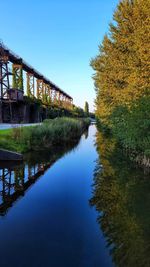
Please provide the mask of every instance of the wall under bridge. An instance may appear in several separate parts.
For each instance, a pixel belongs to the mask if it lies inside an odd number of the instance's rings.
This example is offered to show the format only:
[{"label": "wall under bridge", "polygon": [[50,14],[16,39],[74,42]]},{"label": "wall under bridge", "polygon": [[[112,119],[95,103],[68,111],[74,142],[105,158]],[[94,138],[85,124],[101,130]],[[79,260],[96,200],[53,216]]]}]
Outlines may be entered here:
[{"label": "wall under bridge", "polygon": [[46,114],[46,109],[45,109],[41,107],[39,109],[39,105],[35,104],[31,104],[23,102],[19,103],[21,102],[7,103],[3,102],[1,103],[0,104],[0,123],[28,123],[39,122],[43,120],[44,118],[43,116],[44,110]]},{"label": "wall under bridge", "polygon": [[54,118],[58,116],[67,116],[71,115],[72,111],[58,106],[45,106],[41,104],[34,102],[19,101],[17,102],[0,102],[0,123],[27,123],[34,123],[41,122],[45,119]]}]

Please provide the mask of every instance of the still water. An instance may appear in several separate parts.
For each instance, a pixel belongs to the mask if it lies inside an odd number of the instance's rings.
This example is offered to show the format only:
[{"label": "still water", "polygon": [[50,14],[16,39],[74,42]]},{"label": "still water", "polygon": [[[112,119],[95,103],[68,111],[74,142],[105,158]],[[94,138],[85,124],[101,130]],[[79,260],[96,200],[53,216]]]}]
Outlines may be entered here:
[{"label": "still water", "polygon": [[68,147],[62,147],[54,151],[41,152],[27,155],[24,163],[18,166],[13,164],[8,166],[0,163],[0,267],[95,267],[132,266],[139,267],[150,266],[150,226],[150,182],[149,175],[138,169],[124,159],[116,149],[113,141],[109,139],[104,139],[102,135],[97,133],[94,125],[89,127],[89,132],[84,134],[78,144]]}]

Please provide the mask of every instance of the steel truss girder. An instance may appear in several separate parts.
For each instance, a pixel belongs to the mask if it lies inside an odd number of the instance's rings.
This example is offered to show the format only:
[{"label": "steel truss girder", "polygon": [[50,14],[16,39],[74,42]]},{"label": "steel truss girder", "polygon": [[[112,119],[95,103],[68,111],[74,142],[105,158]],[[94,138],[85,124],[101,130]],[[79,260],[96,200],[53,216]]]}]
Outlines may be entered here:
[{"label": "steel truss girder", "polygon": [[[7,92],[10,88],[9,81],[9,75],[11,74],[8,69],[8,62],[10,61],[13,65],[12,64],[13,70],[13,79],[12,77],[13,85],[13,89],[18,89],[23,91],[23,70],[26,72],[33,73],[35,78],[38,79],[42,79],[44,84],[48,84],[53,87],[55,88],[54,91],[54,99],[57,99],[59,102],[59,96],[56,96],[56,91],[61,93],[59,94],[63,94],[66,95],[71,101],[71,97],[64,92],[58,87],[49,80],[30,65],[26,62],[22,58],[11,51],[10,49],[0,42],[0,64],[1,68],[0,75],[0,98],[8,98],[11,92],[11,90],[8,95]],[[43,95],[42,91],[39,95]],[[2,72],[4,72],[4,75],[2,75]],[[2,70],[2,66],[3,64],[3,68]]]}]

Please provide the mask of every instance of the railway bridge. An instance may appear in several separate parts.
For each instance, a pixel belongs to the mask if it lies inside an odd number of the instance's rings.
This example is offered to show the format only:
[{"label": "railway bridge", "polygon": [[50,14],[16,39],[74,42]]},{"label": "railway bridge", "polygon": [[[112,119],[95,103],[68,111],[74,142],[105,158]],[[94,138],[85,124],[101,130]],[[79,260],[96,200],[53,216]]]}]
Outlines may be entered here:
[{"label": "railway bridge", "polygon": [[73,98],[42,74],[26,62],[24,59],[17,55],[2,43],[0,41],[0,123],[15,123],[24,122],[26,123],[43,121],[42,120],[47,117],[47,113],[50,108],[56,107],[61,109],[70,110],[72,109],[73,102]]}]

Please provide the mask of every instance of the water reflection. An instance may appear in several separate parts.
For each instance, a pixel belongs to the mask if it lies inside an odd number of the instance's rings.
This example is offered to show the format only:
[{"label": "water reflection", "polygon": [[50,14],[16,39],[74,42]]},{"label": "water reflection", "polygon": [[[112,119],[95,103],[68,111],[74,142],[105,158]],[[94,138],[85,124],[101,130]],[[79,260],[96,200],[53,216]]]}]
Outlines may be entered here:
[{"label": "water reflection", "polygon": [[4,216],[8,210],[19,197],[24,196],[26,190],[39,179],[41,175],[43,175],[46,171],[48,169],[60,158],[65,154],[78,145],[79,141],[74,142],[74,143],[67,146],[63,146],[56,148],[51,151],[45,151],[38,153],[30,153],[25,155],[25,161],[20,164],[13,162],[4,162],[0,161],[0,216]]},{"label": "water reflection", "polygon": [[112,256],[115,266],[126,267],[150,267],[150,178],[149,174],[144,174],[143,171],[137,168],[126,159],[116,146],[113,140],[111,140],[105,137],[100,133],[98,133],[96,142],[97,150],[99,154],[99,158],[95,172],[95,178],[93,188],[93,197],[91,200],[91,204],[95,206],[98,212],[98,222],[105,235],[110,253]]},{"label": "water reflection", "polygon": [[85,129],[87,130],[84,132],[85,139],[87,139],[89,136],[89,129]]}]

